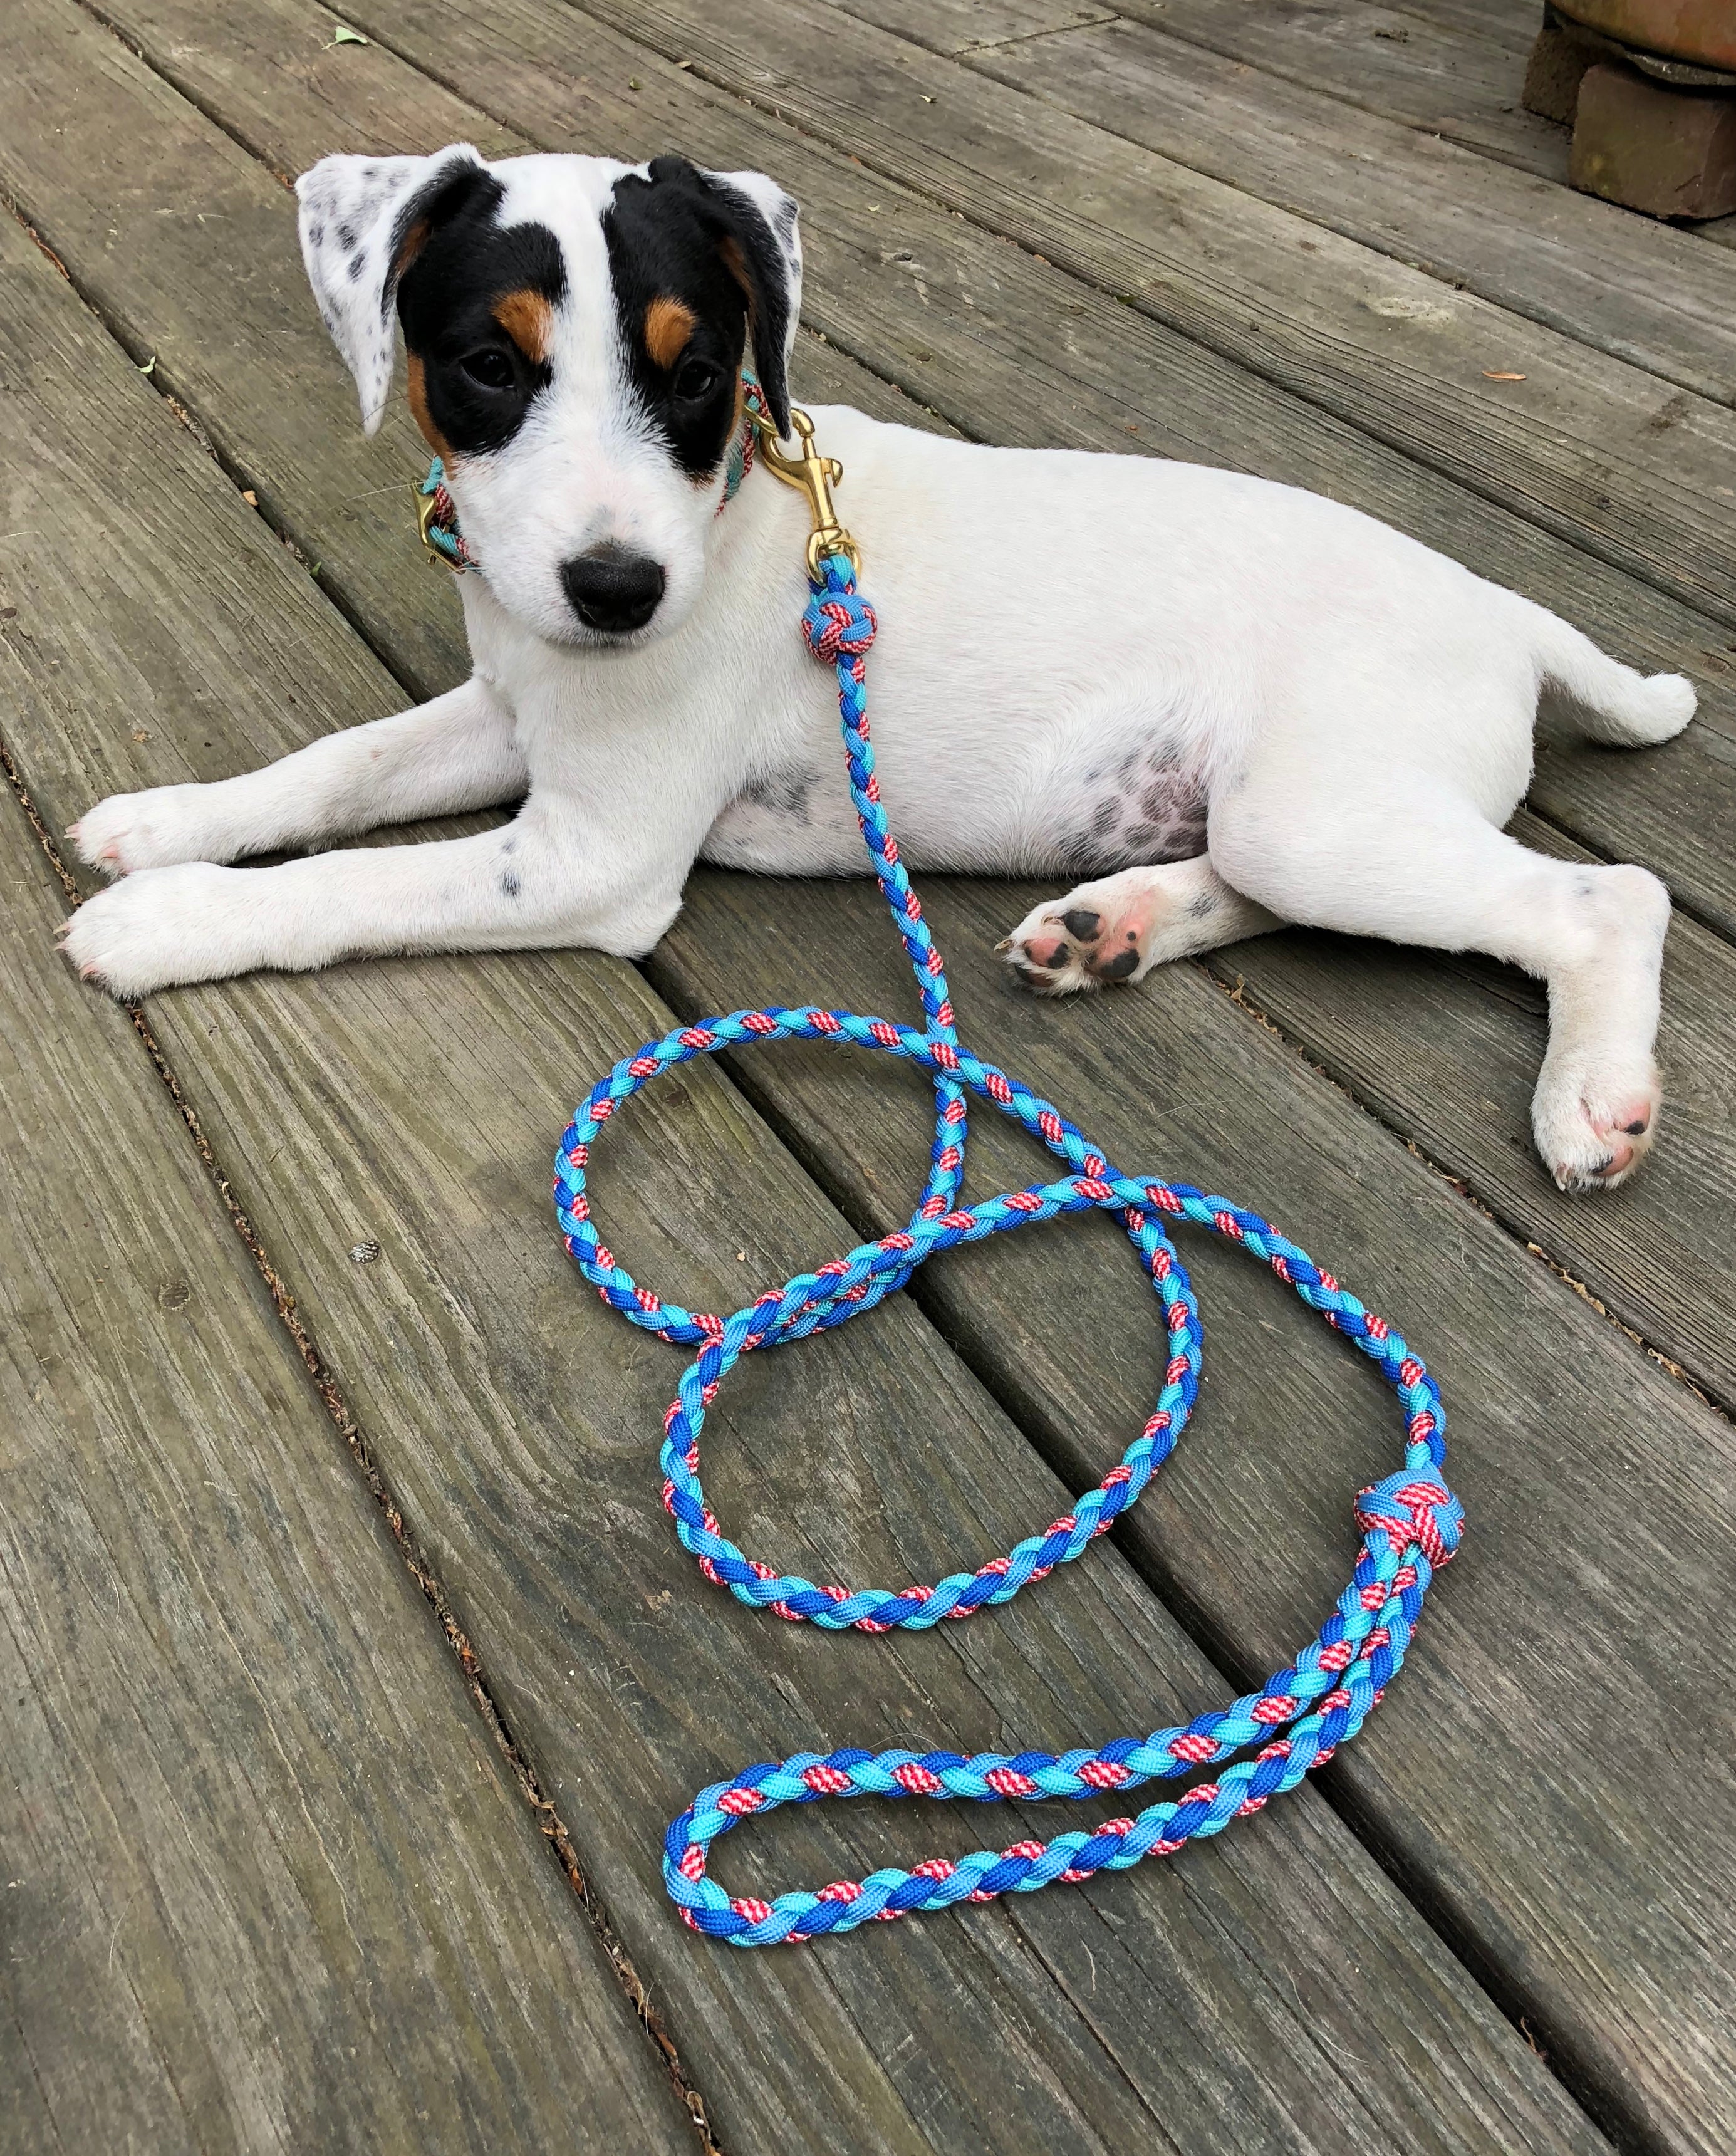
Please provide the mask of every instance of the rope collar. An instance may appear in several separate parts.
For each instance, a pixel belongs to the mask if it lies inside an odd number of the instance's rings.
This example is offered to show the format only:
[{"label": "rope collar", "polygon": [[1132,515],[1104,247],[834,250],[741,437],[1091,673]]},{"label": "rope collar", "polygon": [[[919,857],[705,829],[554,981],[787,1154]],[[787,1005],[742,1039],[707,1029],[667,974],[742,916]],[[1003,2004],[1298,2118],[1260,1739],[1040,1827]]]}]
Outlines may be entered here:
[{"label": "rope collar", "polygon": [[[461,533],[456,505],[448,485],[442,457],[435,454],[416,495],[419,534],[429,557],[459,573],[480,564]],[[744,413],[740,427],[732,441],[726,462],[724,490],[717,515],[734,500],[753,464],[758,428],[754,414],[765,410],[759,387],[750,369],[743,368],[742,375]]]},{"label": "rope collar", "polygon": [[[920,1910],[1027,1892],[1173,1854],[1292,1789],[1358,1731],[1402,1664],[1432,1577],[1459,1547],[1464,1513],[1443,1479],[1445,1416],[1436,1383],[1400,1334],[1258,1215],[1187,1185],[1120,1171],[1050,1104],[960,1045],[943,967],[881,806],[867,720],[865,660],[878,624],[856,587],[856,556],[830,505],[840,469],[814,451],[808,415],[792,415],[802,455],[787,456],[755,412],[768,469],[809,495],[811,595],[801,625],[814,656],[835,670],[847,775],[871,864],[912,967],[925,1029],[819,1007],[741,1011],[680,1027],[621,1060],[575,1111],[554,1160],[554,1200],[568,1250],[604,1301],[636,1325],[696,1351],[664,1420],[663,1502],[704,1575],[748,1606],[830,1630],[924,1629],[1005,1601],[1084,1552],[1139,1496],[1184,1430],[1196,1401],[1203,1342],[1197,1304],[1168,1225],[1184,1219],[1241,1245],[1374,1363],[1398,1399],[1405,1430],[1403,1466],[1355,1498],[1361,1548],[1352,1577],[1312,1640],[1263,1686],[1187,1723],[1065,1752],[964,1756],[949,1749],[804,1752],[707,1786],[667,1830],[663,1864],[665,1887],[691,1927],[742,1948],[792,1943]],[[1118,1217],[1158,1296],[1169,1356],[1154,1409],[1118,1463],[1060,1518],[978,1569],[898,1589],[815,1584],[749,1557],[723,1532],[701,1484],[700,1434],[717,1390],[741,1357],[850,1320],[897,1290],[937,1250],[1091,1209]],[[907,1226],[795,1277],[727,1317],[687,1312],[635,1281],[598,1236],[585,1185],[592,1146],[619,1108],[660,1074],[702,1055],[786,1040],[847,1044],[908,1059],[931,1076],[937,1111],[927,1178]],[[1174,1799],[1041,1843],[1033,1839],[764,1899],[729,1894],[707,1872],[711,1844],[744,1819],[786,1804],[852,1796],[996,1799],[1091,1798],[1201,1770],[1212,1775]],[[1060,1178],[965,1204],[961,1200],[968,1095],[987,1101],[1030,1132],[1061,1163]]]}]

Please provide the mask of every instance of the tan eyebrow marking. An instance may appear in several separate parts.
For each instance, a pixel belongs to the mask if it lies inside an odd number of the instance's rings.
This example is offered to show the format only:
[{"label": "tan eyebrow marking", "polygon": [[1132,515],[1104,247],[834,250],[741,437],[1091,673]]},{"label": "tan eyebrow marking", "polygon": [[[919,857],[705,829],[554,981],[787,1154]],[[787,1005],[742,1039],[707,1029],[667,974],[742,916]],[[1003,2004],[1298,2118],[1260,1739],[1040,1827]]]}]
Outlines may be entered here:
[{"label": "tan eyebrow marking", "polygon": [[646,310],[644,322],[644,334],[649,354],[658,367],[666,370],[673,367],[686,346],[697,325],[694,314],[684,303],[670,296],[660,295],[652,300]]},{"label": "tan eyebrow marking", "polygon": [[533,365],[547,362],[553,343],[554,317],[552,307],[543,296],[526,288],[508,292],[495,303],[492,311],[494,319]]}]

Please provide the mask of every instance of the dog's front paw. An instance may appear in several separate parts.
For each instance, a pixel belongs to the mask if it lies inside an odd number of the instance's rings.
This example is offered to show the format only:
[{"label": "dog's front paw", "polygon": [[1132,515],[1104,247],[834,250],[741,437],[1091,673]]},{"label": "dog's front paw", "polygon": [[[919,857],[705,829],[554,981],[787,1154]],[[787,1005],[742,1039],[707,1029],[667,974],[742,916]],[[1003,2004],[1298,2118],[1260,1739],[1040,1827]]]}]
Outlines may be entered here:
[{"label": "dog's front paw", "polygon": [[61,948],[83,978],[98,983],[119,998],[131,1000],[174,983],[214,978],[237,970],[241,960],[225,952],[226,932],[236,912],[226,888],[247,873],[203,862],[144,870],[93,896],[63,925]]},{"label": "dog's front paw", "polygon": [[1538,1150],[1559,1187],[1568,1193],[1614,1189],[1636,1170],[1654,1142],[1661,1103],[1661,1088],[1656,1068],[1650,1061],[1628,1068],[1596,1069],[1576,1056],[1545,1063],[1533,1103],[1533,1129]]},{"label": "dog's front paw", "polygon": [[69,828],[67,834],[85,863],[113,878],[144,870],[210,860],[223,849],[211,843],[213,835],[203,802],[209,789],[197,784],[182,784],[108,797]]}]

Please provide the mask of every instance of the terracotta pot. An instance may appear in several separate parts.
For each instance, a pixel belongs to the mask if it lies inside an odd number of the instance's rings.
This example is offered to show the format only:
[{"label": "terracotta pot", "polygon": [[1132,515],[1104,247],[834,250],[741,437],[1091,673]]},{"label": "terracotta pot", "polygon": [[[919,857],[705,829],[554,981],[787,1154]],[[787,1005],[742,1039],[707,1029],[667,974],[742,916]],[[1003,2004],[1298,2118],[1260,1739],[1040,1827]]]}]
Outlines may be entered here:
[{"label": "terracotta pot", "polygon": [[1736,71],[1736,8],[1732,0],[1554,0],[1559,13],[1629,45],[1709,68]]}]

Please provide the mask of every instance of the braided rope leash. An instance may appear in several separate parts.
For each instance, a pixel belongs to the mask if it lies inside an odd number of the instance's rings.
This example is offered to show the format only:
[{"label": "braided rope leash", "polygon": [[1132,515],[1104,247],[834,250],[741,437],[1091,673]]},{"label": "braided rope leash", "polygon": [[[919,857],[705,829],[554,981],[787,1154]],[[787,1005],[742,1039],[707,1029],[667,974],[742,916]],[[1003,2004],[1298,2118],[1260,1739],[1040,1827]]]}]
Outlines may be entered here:
[{"label": "braided rope leash", "polygon": [[[802,454],[786,456],[756,398],[752,401],[767,467],[809,493],[814,522],[804,633],[815,658],[835,669],[848,780],[871,865],[912,964],[926,1022],[922,1032],[878,1018],[814,1008],[741,1011],[675,1029],[619,1062],[575,1113],[556,1155],[554,1197],[568,1250],[604,1301],[639,1326],[696,1351],[665,1419],[663,1502],[704,1574],[750,1606],[831,1630],[924,1629],[1006,1600],[1082,1551],[1138,1498],[1185,1427],[1197,1396],[1203,1341],[1196,1301],[1165,1224],[1184,1219],[1243,1245],[1374,1362],[1398,1397],[1406,1429],[1404,1466],[1357,1496],[1363,1544],[1351,1578],[1312,1642],[1262,1687],[1190,1722],[1061,1754],[841,1750],[754,1765],[700,1792],[665,1838],[665,1884],[690,1926],[742,1948],[795,1942],[907,1913],[1083,1879],[1179,1851],[1295,1786],[1358,1730],[1403,1663],[1431,1578],[1458,1548],[1464,1514],[1444,1481],[1444,1414],[1436,1383],[1399,1334],[1258,1215],[1186,1185],[1122,1173],[1051,1105],[959,1045],[944,971],[881,807],[866,714],[865,660],[877,624],[856,586],[857,556],[830,503],[840,468],[815,452],[806,413],[792,414]],[[1158,1297],[1171,1352],[1155,1409],[1120,1461],[1063,1517],[975,1571],[899,1590],[816,1584],[751,1558],[722,1532],[700,1479],[701,1428],[718,1389],[742,1354],[804,1337],[871,1309],[937,1252],[1066,1214],[1095,1209],[1117,1213]],[[585,1189],[591,1145],[621,1106],[665,1070],[724,1050],[789,1040],[845,1043],[905,1058],[929,1072],[937,1106],[933,1147],[920,1204],[907,1227],[793,1279],[727,1317],[681,1309],[636,1282],[597,1235]],[[1258,1752],[1179,1797],[1082,1832],[895,1869],[766,1901],[731,1896],[707,1875],[711,1845],[742,1820],[785,1804],[860,1794],[995,1799],[1095,1796],[1215,1767],[1256,1745]],[[968,1096],[988,1101],[1037,1137],[1066,1168],[1058,1179],[962,1205]]]}]

